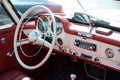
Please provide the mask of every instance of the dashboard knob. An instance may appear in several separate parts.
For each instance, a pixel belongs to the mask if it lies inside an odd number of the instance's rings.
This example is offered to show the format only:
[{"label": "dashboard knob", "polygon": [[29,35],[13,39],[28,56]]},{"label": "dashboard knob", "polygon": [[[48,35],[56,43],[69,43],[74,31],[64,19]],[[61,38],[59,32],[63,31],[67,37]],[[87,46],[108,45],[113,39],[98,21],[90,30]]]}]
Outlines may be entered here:
[{"label": "dashboard knob", "polygon": [[95,50],[95,45],[94,47],[93,45],[89,47],[89,50]]},{"label": "dashboard knob", "polygon": [[74,44],[75,46],[79,46],[80,45],[80,41],[79,40],[75,40]]},{"label": "dashboard knob", "polygon": [[97,57],[93,59],[95,60],[93,61],[99,61],[99,58]]},{"label": "dashboard knob", "polygon": [[78,55],[78,52],[73,52],[73,55],[76,56]]},{"label": "dashboard knob", "polygon": [[57,44],[60,46],[63,45],[63,42],[61,38],[58,38],[57,40]]}]

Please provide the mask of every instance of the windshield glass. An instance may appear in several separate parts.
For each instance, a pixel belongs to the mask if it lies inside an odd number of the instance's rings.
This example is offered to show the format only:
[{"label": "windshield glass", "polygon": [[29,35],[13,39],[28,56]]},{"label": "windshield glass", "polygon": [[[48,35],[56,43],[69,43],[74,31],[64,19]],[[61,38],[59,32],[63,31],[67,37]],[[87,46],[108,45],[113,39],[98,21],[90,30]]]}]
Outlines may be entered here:
[{"label": "windshield glass", "polygon": [[[117,16],[117,20],[118,18],[120,21],[120,1],[112,0],[65,0],[63,1],[59,0],[55,0],[58,2],[62,5],[64,9],[66,14],[69,15],[73,15],[75,11],[76,12],[81,12],[85,13],[99,17],[103,17],[104,16],[108,17],[109,15]],[[113,17],[110,16],[109,19],[110,17],[113,18]]]},{"label": "windshield glass", "polygon": [[[53,2],[55,1],[49,0],[10,0],[12,4],[13,6],[14,4],[14,9],[16,13],[19,17],[22,16],[23,13],[31,7],[37,5],[42,5],[47,7],[54,13],[60,13],[61,9],[61,5],[56,3]],[[10,15],[9,17],[7,12],[6,14],[6,12],[3,8],[5,7],[1,5],[0,6],[0,26],[13,23],[11,19],[10,20]],[[42,12],[42,10],[40,10],[37,12]]]},{"label": "windshield glass", "polygon": [[31,3],[34,4],[44,4],[49,0],[12,0],[10,1],[14,4],[23,5],[30,5]]},{"label": "windshield glass", "polygon": [[6,25],[7,24],[11,24],[12,22],[12,20],[10,18],[1,6],[0,4],[0,26]]},{"label": "windshield glass", "polygon": [[68,18],[72,18],[75,12],[81,12],[87,14],[88,14],[97,18],[110,22],[110,25],[113,25],[117,27],[120,27],[119,23],[120,25],[120,1],[114,0],[65,0],[63,1],[59,0],[55,0],[58,2],[63,6],[64,10],[66,15],[70,17]]}]

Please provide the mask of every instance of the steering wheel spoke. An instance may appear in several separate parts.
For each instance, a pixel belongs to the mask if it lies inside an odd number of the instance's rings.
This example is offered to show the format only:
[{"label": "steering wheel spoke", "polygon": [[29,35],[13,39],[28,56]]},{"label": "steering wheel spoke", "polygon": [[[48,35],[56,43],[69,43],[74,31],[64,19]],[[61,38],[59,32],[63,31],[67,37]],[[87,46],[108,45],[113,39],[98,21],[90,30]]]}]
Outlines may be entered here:
[{"label": "steering wheel spoke", "polygon": [[29,44],[30,42],[28,38],[25,38],[17,41],[17,46],[24,45],[25,44]]},{"label": "steering wheel spoke", "polygon": [[37,39],[38,43],[41,43],[39,44],[43,45],[49,48],[52,46],[51,43],[41,38],[39,38]]}]

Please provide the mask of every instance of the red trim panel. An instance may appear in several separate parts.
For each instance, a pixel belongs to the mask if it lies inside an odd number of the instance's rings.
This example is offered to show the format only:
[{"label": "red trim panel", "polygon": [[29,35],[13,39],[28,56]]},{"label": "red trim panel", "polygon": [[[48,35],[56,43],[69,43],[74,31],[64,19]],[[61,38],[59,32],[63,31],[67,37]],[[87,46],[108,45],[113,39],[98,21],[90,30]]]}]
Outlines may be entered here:
[{"label": "red trim panel", "polygon": [[[92,39],[95,40],[109,44],[114,45],[120,47],[120,37],[119,39],[120,33],[115,32],[113,31],[109,36],[107,35],[100,34],[95,32],[95,28],[93,31],[92,29],[92,36],[93,34]],[[64,28],[65,32],[72,35],[78,35],[79,30],[80,31],[89,33],[90,29],[85,25],[71,24],[73,23],[68,22],[66,23],[65,21],[66,25]]]}]

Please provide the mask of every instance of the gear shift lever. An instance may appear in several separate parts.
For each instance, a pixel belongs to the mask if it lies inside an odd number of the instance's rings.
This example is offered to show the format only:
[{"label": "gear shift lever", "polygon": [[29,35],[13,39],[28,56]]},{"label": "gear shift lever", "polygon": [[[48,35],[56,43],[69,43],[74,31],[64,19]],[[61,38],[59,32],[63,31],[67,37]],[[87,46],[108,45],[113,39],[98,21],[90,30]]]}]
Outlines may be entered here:
[{"label": "gear shift lever", "polygon": [[75,74],[71,74],[70,76],[71,80],[75,80],[77,76]]}]

